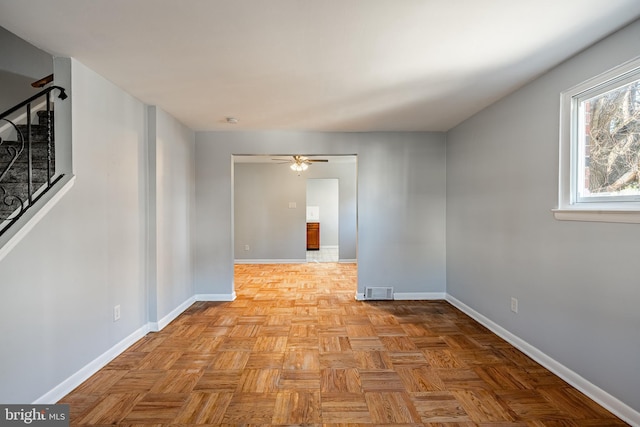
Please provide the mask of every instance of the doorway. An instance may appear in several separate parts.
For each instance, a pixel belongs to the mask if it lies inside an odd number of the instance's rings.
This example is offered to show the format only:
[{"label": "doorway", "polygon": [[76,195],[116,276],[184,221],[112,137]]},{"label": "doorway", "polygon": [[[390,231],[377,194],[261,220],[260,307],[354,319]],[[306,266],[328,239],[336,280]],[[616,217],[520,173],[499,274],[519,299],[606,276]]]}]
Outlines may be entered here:
[{"label": "doorway", "polygon": [[[307,181],[329,179],[333,186],[338,185],[338,190],[333,192],[338,201],[338,217],[333,226],[322,227],[322,231],[331,233],[333,228],[333,237],[329,234],[321,236],[321,246],[332,246],[337,250],[340,263],[357,263],[357,155],[323,155],[309,156],[315,161],[303,172],[291,171],[290,162],[280,160],[292,156],[272,155],[233,155],[233,233],[234,263],[239,264],[280,264],[307,263],[306,232]],[[325,216],[334,208],[322,209],[318,215]],[[339,235],[335,241],[335,229]],[[311,181],[317,183],[330,181]]]},{"label": "doorway", "polygon": [[[235,270],[244,268],[243,264],[263,264],[264,275],[255,280],[265,280],[270,268],[269,264],[291,264],[292,271],[298,269],[293,264],[309,268],[305,274],[326,274],[327,269],[338,268],[357,270],[357,155],[322,155],[308,156],[321,161],[312,163],[305,171],[297,172],[290,167],[290,162],[283,162],[280,158],[292,156],[274,155],[236,155],[232,156],[232,241]],[[307,184],[308,179],[331,179],[334,187],[337,183],[338,190],[333,193],[338,205],[338,219],[334,221],[334,226],[327,225],[328,237],[322,237],[321,246],[333,246],[335,263],[321,262],[308,262],[306,258]],[[331,207],[325,208],[324,202],[314,202],[312,197],[311,202],[319,206],[319,220],[325,222],[323,218],[331,211]],[[337,242],[331,237],[332,229],[337,230]]]},{"label": "doorway", "polygon": [[[307,250],[306,255],[307,262],[339,262],[339,180],[335,178],[308,178],[306,185],[306,211],[307,233]],[[310,239],[314,241],[314,246],[310,245]]]}]

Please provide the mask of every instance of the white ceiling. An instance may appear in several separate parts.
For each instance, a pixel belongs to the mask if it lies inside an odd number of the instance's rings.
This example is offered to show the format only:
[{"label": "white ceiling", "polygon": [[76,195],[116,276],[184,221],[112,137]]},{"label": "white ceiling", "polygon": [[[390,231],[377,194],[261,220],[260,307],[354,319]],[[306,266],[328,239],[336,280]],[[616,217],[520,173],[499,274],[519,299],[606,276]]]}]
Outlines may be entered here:
[{"label": "white ceiling", "polygon": [[[159,106],[195,130],[264,130],[269,129],[331,131],[445,131],[606,35],[640,17],[640,0],[228,0],[0,0],[0,25],[48,52],[75,58],[146,103]],[[232,126],[224,119],[231,115],[240,121]]]}]

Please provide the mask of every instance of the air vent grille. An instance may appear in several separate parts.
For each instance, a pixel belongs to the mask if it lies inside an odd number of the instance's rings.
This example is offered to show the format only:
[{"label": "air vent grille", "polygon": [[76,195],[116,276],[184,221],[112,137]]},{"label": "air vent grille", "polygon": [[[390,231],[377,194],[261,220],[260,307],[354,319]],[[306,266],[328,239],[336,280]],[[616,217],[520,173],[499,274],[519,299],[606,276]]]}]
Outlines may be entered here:
[{"label": "air vent grille", "polygon": [[393,300],[393,287],[365,287],[365,300]]}]

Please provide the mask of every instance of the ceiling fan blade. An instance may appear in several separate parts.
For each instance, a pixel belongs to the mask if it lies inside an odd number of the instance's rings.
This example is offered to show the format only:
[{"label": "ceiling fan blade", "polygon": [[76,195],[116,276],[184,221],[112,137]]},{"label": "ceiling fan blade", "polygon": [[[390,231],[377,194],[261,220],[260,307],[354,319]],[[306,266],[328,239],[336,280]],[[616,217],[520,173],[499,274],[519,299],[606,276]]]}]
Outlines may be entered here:
[{"label": "ceiling fan blade", "polygon": [[309,162],[329,162],[329,160],[327,159],[309,159],[305,161]]}]

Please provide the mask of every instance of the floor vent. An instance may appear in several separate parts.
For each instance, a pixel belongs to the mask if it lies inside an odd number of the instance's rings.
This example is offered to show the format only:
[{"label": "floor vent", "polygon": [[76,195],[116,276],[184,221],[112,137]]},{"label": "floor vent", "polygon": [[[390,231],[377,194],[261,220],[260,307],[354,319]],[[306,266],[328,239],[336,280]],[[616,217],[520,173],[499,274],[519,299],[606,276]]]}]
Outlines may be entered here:
[{"label": "floor vent", "polygon": [[365,300],[393,300],[393,287],[365,287]]}]

